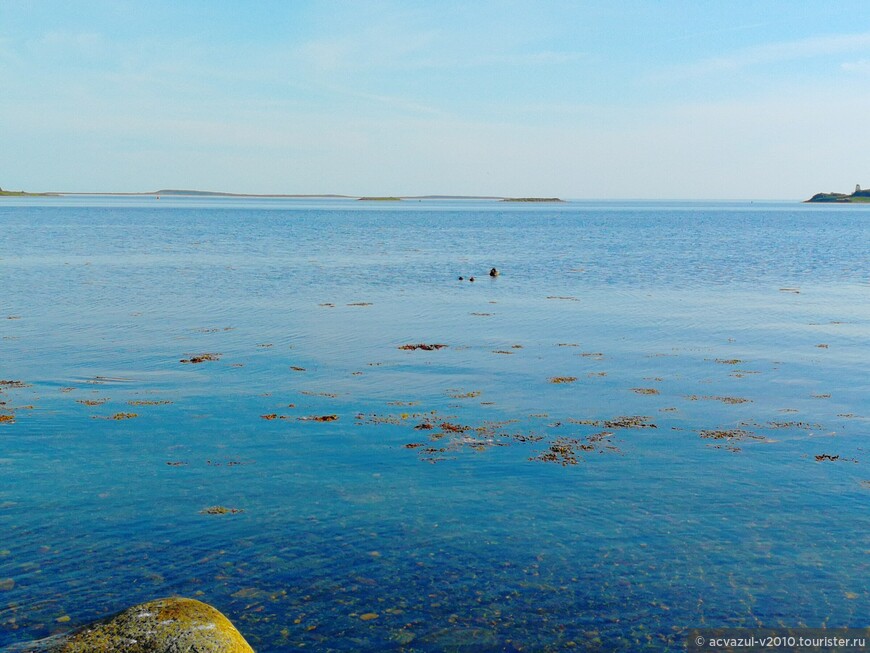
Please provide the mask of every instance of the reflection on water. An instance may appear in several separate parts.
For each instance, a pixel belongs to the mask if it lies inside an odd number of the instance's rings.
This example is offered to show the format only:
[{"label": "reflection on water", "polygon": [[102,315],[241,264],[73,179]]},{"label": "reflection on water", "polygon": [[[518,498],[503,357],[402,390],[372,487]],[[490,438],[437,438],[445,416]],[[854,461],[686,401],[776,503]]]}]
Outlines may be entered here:
[{"label": "reflection on water", "polygon": [[[341,201],[148,200],[18,199],[1,205],[0,312],[0,646],[62,631],[141,601],[174,594],[201,598],[227,613],[258,651],[318,650],[680,650],[686,629],[699,626],[862,626],[869,607],[867,458],[870,211],[862,207],[716,204],[585,203],[508,207],[492,202],[427,202],[382,206]],[[442,349],[402,350],[405,344],[446,344]]]}]

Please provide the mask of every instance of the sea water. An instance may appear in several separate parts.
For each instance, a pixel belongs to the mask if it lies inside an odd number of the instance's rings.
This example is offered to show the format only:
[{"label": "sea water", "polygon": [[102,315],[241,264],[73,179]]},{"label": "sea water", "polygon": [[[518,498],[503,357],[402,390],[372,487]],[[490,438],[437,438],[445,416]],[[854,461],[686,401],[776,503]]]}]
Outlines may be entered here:
[{"label": "sea water", "polygon": [[870,609],[870,374],[870,207],[787,203],[589,202],[514,204],[492,201],[398,201],[89,197],[85,198],[3,198],[0,213],[0,647],[66,631],[139,602],[170,595],[199,598],[226,613],[257,651],[418,651],[681,650],[689,627],[865,626]]}]

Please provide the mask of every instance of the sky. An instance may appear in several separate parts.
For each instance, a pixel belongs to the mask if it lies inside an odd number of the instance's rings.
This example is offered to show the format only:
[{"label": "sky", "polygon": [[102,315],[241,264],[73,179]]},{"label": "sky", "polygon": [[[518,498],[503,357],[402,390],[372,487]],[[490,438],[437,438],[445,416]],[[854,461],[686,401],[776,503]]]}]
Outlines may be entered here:
[{"label": "sky", "polygon": [[819,191],[851,192],[856,184],[870,187],[870,2],[733,0],[418,1],[256,1],[0,0],[0,187],[12,190],[114,192],[183,188],[246,193],[335,193],[353,195],[450,194],[578,198],[803,199]]}]

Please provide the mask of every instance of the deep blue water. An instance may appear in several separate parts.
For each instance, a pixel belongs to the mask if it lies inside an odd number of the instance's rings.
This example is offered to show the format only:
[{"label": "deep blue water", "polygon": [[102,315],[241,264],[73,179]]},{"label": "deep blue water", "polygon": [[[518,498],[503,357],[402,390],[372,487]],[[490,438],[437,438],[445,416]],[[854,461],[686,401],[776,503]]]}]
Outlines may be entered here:
[{"label": "deep blue water", "polygon": [[[97,198],[3,198],[0,208],[0,504],[0,647],[64,631],[136,603],[168,595],[199,597],[224,611],[258,651],[415,651],[682,650],[688,628],[723,626],[866,626],[870,607],[870,438],[870,207],[758,203],[572,202],[554,206],[462,201],[363,203],[350,201]],[[449,345],[435,351],[397,349],[418,342]],[[179,362],[207,353],[218,359],[195,364]],[[213,505],[242,512],[203,515]],[[299,420],[328,414],[334,421]]]}]

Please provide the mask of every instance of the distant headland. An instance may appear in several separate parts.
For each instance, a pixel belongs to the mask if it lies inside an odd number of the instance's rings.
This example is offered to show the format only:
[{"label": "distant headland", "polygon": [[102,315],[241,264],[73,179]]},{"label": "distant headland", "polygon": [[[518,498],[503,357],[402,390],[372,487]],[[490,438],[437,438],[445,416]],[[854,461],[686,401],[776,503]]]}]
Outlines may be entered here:
[{"label": "distant headland", "polygon": [[849,195],[841,193],[832,192],[828,193],[818,193],[806,201],[808,203],[870,203],[870,189],[862,190],[860,185],[856,185],[855,192]]},{"label": "distant headland", "polygon": [[50,193],[34,193],[22,191],[11,191],[0,188],[0,197],[5,196],[17,197],[40,196],[50,196],[54,194]]}]

